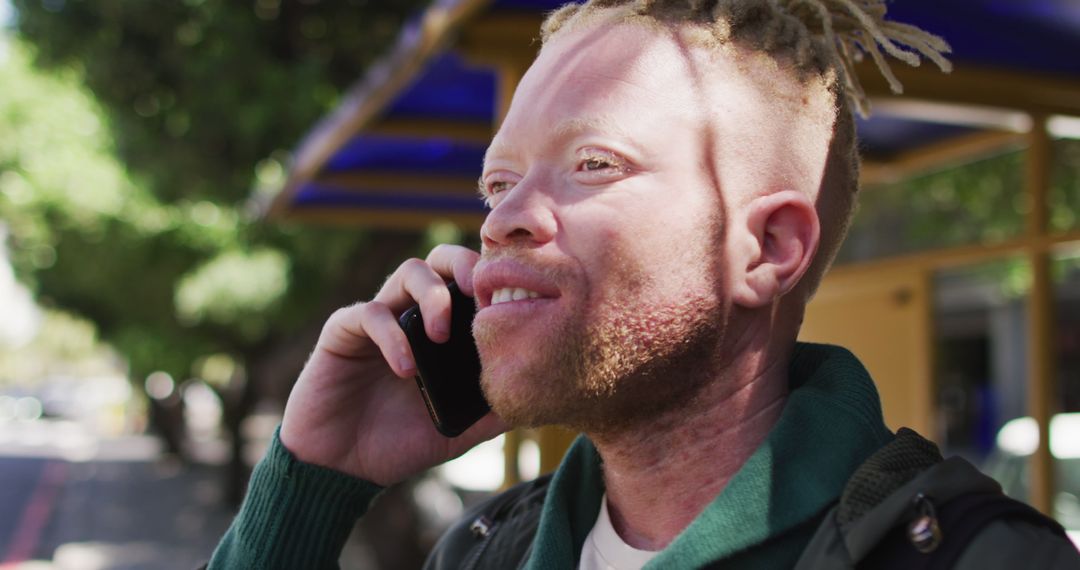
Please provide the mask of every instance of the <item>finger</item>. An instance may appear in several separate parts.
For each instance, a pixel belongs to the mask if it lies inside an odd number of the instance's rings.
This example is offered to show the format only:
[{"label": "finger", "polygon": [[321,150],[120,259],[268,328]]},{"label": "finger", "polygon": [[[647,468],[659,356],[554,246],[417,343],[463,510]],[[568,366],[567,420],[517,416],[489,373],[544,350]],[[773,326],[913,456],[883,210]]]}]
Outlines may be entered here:
[{"label": "finger", "polygon": [[463,246],[447,244],[441,244],[434,247],[425,260],[438,273],[446,277],[451,277],[458,285],[462,292],[471,297],[474,296],[474,292],[472,276],[473,269],[479,260],[479,253]]},{"label": "finger", "polygon": [[472,426],[477,434],[481,434],[485,440],[490,439],[511,429],[510,425],[492,411],[487,414]]},{"label": "finger", "polygon": [[457,457],[480,443],[491,439],[511,429],[511,427],[493,412],[489,412],[458,437],[451,440],[452,454]]},{"label": "finger", "polygon": [[445,281],[429,264],[418,259],[410,259],[403,263],[395,272],[375,297],[375,301],[382,303],[394,308],[402,307],[402,311],[414,302],[419,304],[424,324],[425,332],[430,339],[436,342],[444,342],[449,338],[451,315],[451,297]]},{"label": "finger", "polygon": [[358,356],[370,347],[369,343],[375,343],[384,359],[396,375],[404,378],[414,376],[416,369],[415,361],[407,339],[397,322],[397,317],[385,304],[374,301],[355,305],[339,310],[328,320],[322,343],[324,349],[339,356],[350,358]]}]

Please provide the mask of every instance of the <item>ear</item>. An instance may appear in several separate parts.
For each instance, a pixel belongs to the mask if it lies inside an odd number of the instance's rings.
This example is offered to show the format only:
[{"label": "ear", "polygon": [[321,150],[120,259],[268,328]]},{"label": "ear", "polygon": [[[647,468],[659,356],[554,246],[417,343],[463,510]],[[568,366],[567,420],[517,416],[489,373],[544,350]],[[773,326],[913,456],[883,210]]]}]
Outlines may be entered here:
[{"label": "ear", "polygon": [[736,262],[733,273],[733,302],[747,308],[758,308],[770,305],[775,300],[792,290],[808,269],[817,250],[820,233],[819,219],[814,205],[805,194],[791,189],[752,199],[743,209],[742,227],[737,228],[743,235],[733,242],[740,251],[731,251]]}]

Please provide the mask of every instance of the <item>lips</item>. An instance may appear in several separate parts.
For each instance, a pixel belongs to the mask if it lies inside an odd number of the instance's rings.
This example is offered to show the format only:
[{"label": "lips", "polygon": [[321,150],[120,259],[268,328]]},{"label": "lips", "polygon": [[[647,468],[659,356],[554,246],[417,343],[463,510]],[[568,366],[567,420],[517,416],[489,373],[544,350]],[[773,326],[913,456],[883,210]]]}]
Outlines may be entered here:
[{"label": "lips", "polygon": [[474,287],[479,308],[483,309],[491,306],[517,302],[553,299],[561,296],[558,286],[543,272],[529,265],[513,260],[503,258],[489,261],[482,260],[476,267],[474,273]]}]

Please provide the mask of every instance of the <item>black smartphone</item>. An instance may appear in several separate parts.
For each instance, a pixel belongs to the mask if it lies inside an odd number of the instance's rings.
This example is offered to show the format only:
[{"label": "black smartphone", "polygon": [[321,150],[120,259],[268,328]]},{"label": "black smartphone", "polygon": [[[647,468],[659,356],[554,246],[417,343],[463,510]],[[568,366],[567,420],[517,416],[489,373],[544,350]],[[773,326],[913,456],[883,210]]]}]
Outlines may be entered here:
[{"label": "black smartphone", "polygon": [[418,306],[414,306],[400,316],[399,323],[409,341],[417,366],[416,382],[436,429],[446,437],[456,437],[489,412],[490,408],[480,389],[480,361],[472,333],[472,323],[475,312],[475,301],[461,292],[455,282],[449,282],[448,287],[452,297],[450,338],[447,342],[441,344],[431,341],[424,330],[423,318]]}]

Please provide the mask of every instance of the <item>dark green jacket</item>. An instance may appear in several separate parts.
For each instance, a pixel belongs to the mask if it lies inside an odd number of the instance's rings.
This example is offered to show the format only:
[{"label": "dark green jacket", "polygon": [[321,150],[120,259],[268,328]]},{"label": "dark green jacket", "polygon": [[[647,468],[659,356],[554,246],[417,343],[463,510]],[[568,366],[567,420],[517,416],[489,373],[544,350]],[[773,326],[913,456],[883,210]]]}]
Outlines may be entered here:
[{"label": "dark green jacket", "polygon": [[[931,497],[934,503],[948,507],[953,499],[985,494],[1000,496],[1000,486],[961,458],[942,459],[935,445],[909,430],[901,430],[898,437],[874,454],[855,471],[845,488],[838,503],[816,521],[817,530],[794,566],[796,570],[838,570],[860,568],[880,568],[896,551],[883,541],[893,533],[905,538],[908,523],[919,513],[913,513],[913,497]],[[522,568],[532,558],[530,550],[551,477],[545,477],[518,486],[472,509],[462,520],[444,535],[428,560],[427,568]],[[998,518],[987,524],[970,541],[950,534],[948,529],[941,535],[940,550],[954,540],[962,540],[957,561],[947,567],[959,570],[1001,570],[1021,568],[1059,570],[1080,568],[1080,555],[1068,540],[1039,524],[1014,518]],[[934,564],[937,551],[914,557],[917,564],[900,568],[924,568]],[[741,566],[741,555],[703,565],[714,569]],[[671,568],[697,567],[674,563],[649,566]],[[757,548],[767,550],[772,547],[766,542]],[[752,550],[742,555],[754,557]]]},{"label": "dark green jacket", "polygon": [[[877,393],[866,371],[850,353],[837,347],[799,344],[790,367],[790,393],[782,415],[766,439],[712,503],[646,568],[793,568],[848,568],[860,560],[860,550],[873,546],[876,529],[889,529],[903,514],[889,510],[894,501],[907,503],[911,498],[888,499],[881,490],[904,490],[911,478],[934,462],[919,462],[919,470],[901,469],[899,475],[872,462],[897,441],[884,425]],[[603,489],[599,455],[584,436],[574,443],[555,475],[521,485],[478,506],[443,536],[426,565],[430,568],[575,568],[586,536],[596,519]],[[257,467],[243,508],[214,554],[210,568],[334,568],[351,523],[364,512],[379,487],[298,461],[275,439],[266,458]],[[987,528],[997,546],[1012,552],[1036,548],[1041,555],[1077,558],[1067,543],[1035,527],[1005,523]],[[980,485],[993,483],[968,466],[959,479]],[[889,476],[851,477],[868,466]],[[935,484],[944,476],[931,466],[925,485]],[[858,490],[870,488],[880,494],[870,501]],[[943,463],[941,473],[952,473],[954,463]]]}]

